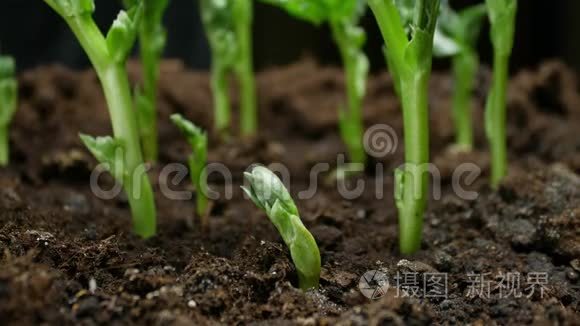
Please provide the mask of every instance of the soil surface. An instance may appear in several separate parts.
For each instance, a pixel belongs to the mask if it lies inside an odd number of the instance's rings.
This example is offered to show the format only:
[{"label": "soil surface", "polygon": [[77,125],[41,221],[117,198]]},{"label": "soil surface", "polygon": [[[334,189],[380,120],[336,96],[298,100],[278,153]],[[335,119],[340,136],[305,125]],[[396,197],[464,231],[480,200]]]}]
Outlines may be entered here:
[{"label": "soil surface", "polygon": [[[12,165],[0,171],[0,324],[25,324],[273,324],[329,325],[518,324],[580,325],[580,96],[576,76],[556,61],[514,76],[509,89],[509,123],[510,173],[498,191],[488,187],[489,161],[483,129],[482,109],[489,79],[488,72],[481,72],[479,92],[474,96],[477,148],[470,154],[454,151],[450,106],[451,78],[442,74],[433,75],[430,99],[431,115],[431,154],[440,176],[426,215],[422,248],[416,255],[403,257],[398,253],[397,214],[393,199],[393,169],[403,162],[402,120],[400,106],[387,73],[371,77],[364,109],[366,125],[387,124],[397,132],[398,143],[387,154],[372,161],[364,175],[349,180],[345,186],[352,190],[360,180],[365,184],[362,195],[347,200],[325,174],[318,175],[318,190],[309,199],[297,196],[311,184],[311,169],[318,163],[329,163],[331,169],[337,165],[338,154],[344,151],[337,130],[337,108],[344,102],[342,71],[307,61],[258,74],[261,126],[259,139],[245,140],[233,136],[228,143],[211,137],[210,162],[224,164],[232,172],[232,200],[225,199],[224,177],[212,173],[209,185],[222,195],[213,204],[208,232],[197,228],[193,200],[170,200],[163,192],[193,190],[187,177],[180,182],[158,178],[169,163],[185,163],[190,150],[177,129],[167,119],[171,113],[178,112],[207,129],[212,125],[211,95],[206,74],[187,71],[177,62],[163,63],[159,104],[161,149],[160,162],[149,171],[156,189],[159,223],[159,234],[145,242],[131,233],[131,220],[126,200],[122,195],[110,200],[97,199],[88,184],[96,162],[82,145],[77,134],[108,135],[110,131],[107,109],[94,72],[75,72],[56,66],[39,68],[20,75],[20,106],[11,129]],[[243,196],[239,188],[243,171],[253,163],[281,163],[290,170],[290,189],[297,199],[302,218],[320,245],[323,267],[320,289],[304,293],[296,288],[296,276],[289,254],[268,218]],[[380,271],[391,284],[368,299],[359,288],[360,278],[368,271]],[[476,181],[454,177],[458,168],[469,162],[481,169]],[[106,176],[100,181],[105,189],[112,184]],[[457,183],[466,191],[475,198],[457,192]],[[446,291],[436,285],[446,279]],[[231,92],[236,108],[237,95]]]}]

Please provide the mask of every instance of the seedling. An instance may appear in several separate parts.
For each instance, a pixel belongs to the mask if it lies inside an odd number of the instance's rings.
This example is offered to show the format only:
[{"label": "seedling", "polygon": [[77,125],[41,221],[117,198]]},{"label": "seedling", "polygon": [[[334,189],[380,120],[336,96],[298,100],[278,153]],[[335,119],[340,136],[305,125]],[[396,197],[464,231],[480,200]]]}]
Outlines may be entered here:
[{"label": "seedling", "polygon": [[258,207],[265,211],[271,221],[277,229],[290,250],[291,255],[297,271],[299,282],[299,287],[304,290],[318,287],[321,268],[321,261],[319,249],[313,236],[306,228],[300,219],[298,210],[290,195],[282,182],[275,174],[265,167],[259,166],[253,168],[250,172],[245,172],[245,179],[249,183],[249,187],[241,187],[245,192]]},{"label": "seedling", "polygon": [[367,159],[363,144],[363,135],[364,127],[361,109],[366,90],[366,81],[369,69],[369,62],[362,49],[366,40],[366,35],[363,29],[357,25],[363,13],[366,5],[362,0],[295,0],[291,1],[283,0],[261,0],[282,8],[295,17],[317,25],[327,22],[330,26],[334,40],[340,52],[345,72],[347,99],[347,105],[339,111],[339,124],[341,135],[348,151],[351,162],[365,164]]},{"label": "seedling", "polygon": [[449,2],[446,0],[441,2],[441,12],[434,40],[434,55],[441,57],[452,57],[452,63],[455,82],[452,105],[452,109],[456,132],[456,144],[460,149],[470,151],[473,147],[473,135],[471,101],[471,97],[474,87],[479,64],[479,58],[476,48],[483,20],[487,13],[485,4],[476,5],[457,12],[449,6]]},{"label": "seedling", "polygon": [[88,56],[101,82],[110,113],[114,137],[101,137],[95,138],[81,134],[81,139],[93,154],[113,175],[117,181],[123,185],[127,194],[132,213],[135,233],[145,238],[152,236],[156,233],[156,215],[153,191],[145,170],[139,139],[137,119],[133,109],[129,83],[125,64],[136,37],[139,22],[143,14],[143,7],[141,1],[127,12],[121,11],[105,38],[91,17],[95,7],[94,0],[45,0],[68,24]]},{"label": "seedling", "polygon": [[241,131],[242,135],[249,136],[255,134],[257,127],[257,105],[255,83],[253,72],[251,27],[253,18],[253,5],[252,0],[200,0],[203,21],[212,54],[212,60],[211,83],[214,97],[215,127],[223,136],[227,135],[231,119],[228,77],[231,72],[236,74],[240,87],[241,95],[240,113]]},{"label": "seedling", "polygon": [[188,158],[188,163],[190,172],[191,180],[196,189],[196,210],[201,222],[202,228],[207,229],[208,225],[208,199],[206,195],[207,193],[207,179],[203,172],[207,162],[207,136],[204,131],[178,114],[173,114],[171,119],[184,135],[186,138],[192,149],[192,153]]},{"label": "seedling", "polygon": [[497,187],[507,172],[507,148],[506,124],[507,86],[509,71],[509,60],[513,47],[515,31],[515,24],[517,9],[517,0],[486,0],[486,3],[491,23],[491,39],[494,51],[494,66],[492,86],[488,96],[485,115],[486,134],[490,144],[492,162],[491,163],[491,182],[493,187]]},{"label": "seedling", "polygon": [[[166,42],[166,32],[162,24],[163,15],[168,5],[168,0],[143,0],[143,17],[138,29],[140,50],[140,54],[143,68],[143,87],[136,89],[135,99],[140,133],[145,161],[156,161],[158,155],[157,112],[156,108],[158,91],[157,87],[159,76],[159,68],[160,62]],[[125,0],[125,7],[130,8],[137,4],[140,0]]]},{"label": "seedling", "polygon": [[15,76],[15,63],[12,57],[4,56],[0,56],[0,166],[6,166],[9,162],[9,126],[16,110],[18,93],[17,88],[17,82]]},{"label": "seedling", "polygon": [[368,0],[369,5],[376,19],[386,44],[386,56],[396,89],[402,100],[405,138],[405,166],[395,172],[395,199],[399,214],[400,240],[400,251],[407,254],[414,252],[420,247],[424,211],[426,207],[428,187],[428,168],[429,158],[428,89],[432,63],[433,38],[439,11],[439,0]]}]

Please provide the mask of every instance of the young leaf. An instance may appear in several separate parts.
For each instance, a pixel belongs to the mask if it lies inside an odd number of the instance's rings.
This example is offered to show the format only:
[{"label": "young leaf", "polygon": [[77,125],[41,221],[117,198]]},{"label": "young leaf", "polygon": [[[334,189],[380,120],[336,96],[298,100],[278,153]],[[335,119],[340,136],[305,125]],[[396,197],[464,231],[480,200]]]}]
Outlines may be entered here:
[{"label": "young leaf", "polygon": [[117,182],[123,184],[127,175],[124,164],[124,147],[121,141],[108,136],[95,138],[91,136],[83,134],[79,135],[84,144],[100,163],[104,164],[104,167],[113,175]]},{"label": "young leaf", "polygon": [[261,166],[256,166],[249,172],[244,173],[246,181],[249,183],[249,187],[241,187],[244,191],[257,206],[266,212],[270,220],[278,230],[283,240],[289,249],[298,274],[300,288],[305,290],[311,288],[317,287],[319,282],[321,266],[320,252],[313,236],[306,228],[303,224],[299,216],[298,210],[286,188],[279,178],[272,172],[266,168]]},{"label": "young leaf", "polygon": [[142,1],[139,4],[128,11],[129,12],[122,11],[118,14],[117,18],[113,23],[106,37],[107,45],[110,54],[114,61],[118,63],[122,63],[125,62],[134,44],[137,34],[137,28],[142,17],[143,11]]},{"label": "young leaf", "polygon": [[203,174],[207,163],[207,144],[208,142],[206,133],[200,128],[195,125],[178,114],[171,115],[172,122],[177,126],[186,138],[192,149],[192,154],[190,155],[188,160],[192,183],[195,185],[197,193],[197,213],[201,220],[202,227],[206,228],[208,225],[207,217],[208,213],[208,200],[206,196],[207,192],[207,177]]}]

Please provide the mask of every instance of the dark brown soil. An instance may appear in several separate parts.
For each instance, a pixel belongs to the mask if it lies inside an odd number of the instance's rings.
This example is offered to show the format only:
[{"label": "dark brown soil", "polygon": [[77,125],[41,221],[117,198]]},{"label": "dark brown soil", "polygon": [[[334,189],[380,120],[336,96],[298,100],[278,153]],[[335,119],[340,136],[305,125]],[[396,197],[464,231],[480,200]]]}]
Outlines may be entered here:
[{"label": "dark brown soil", "polygon": [[[580,96],[575,76],[559,63],[549,63],[534,71],[521,72],[511,83],[509,101],[510,175],[498,191],[490,190],[487,180],[489,160],[483,135],[482,106],[489,74],[481,73],[481,91],[476,96],[477,150],[470,154],[458,154],[449,147],[454,138],[449,112],[450,78],[444,75],[433,76],[431,98],[431,154],[442,176],[442,199],[431,201],[426,218],[422,249],[412,257],[400,257],[397,246],[397,216],[392,197],[392,169],[402,162],[401,113],[387,74],[372,77],[364,110],[367,124],[387,123],[399,132],[398,151],[379,160],[385,167],[385,178],[377,185],[384,190],[383,200],[375,198],[375,167],[360,178],[368,184],[362,196],[353,200],[342,199],[335,187],[321,183],[314,198],[298,201],[302,217],[321,247],[323,270],[320,290],[305,293],[295,288],[296,278],[287,250],[264,214],[243,198],[239,189],[242,171],[254,163],[284,163],[291,172],[292,193],[307,189],[310,168],[319,161],[336,165],[337,154],[343,151],[336,125],[336,109],[341,103],[343,85],[341,71],[307,62],[258,74],[262,137],[254,140],[234,140],[224,145],[212,138],[210,160],[230,167],[235,183],[233,200],[218,200],[213,207],[209,233],[192,226],[194,202],[164,199],[156,182],[160,233],[146,242],[131,234],[131,221],[125,199],[101,201],[90,192],[89,176],[96,163],[80,143],[78,132],[101,136],[110,133],[107,112],[96,76],[90,71],[79,73],[60,67],[44,67],[24,73],[20,79],[21,103],[11,131],[13,164],[0,172],[0,324],[298,324],[337,324],[344,325],[413,324],[580,324]],[[161,162],[150,174],[155,180],[165,164],[185,161],[189,150],[180,134],[168,121],[169,113],[180,112],[203,127],[211,127],[211,98],[206,74],[185,71],[179,63],[168,62],[163,65],[160,102]],[[447,298],[402,297],[393,282],[384,297],[374,301],[363,296],[358,288],[359,279],[368,270],[381,270],[391,277],[403,273],[421,278],[433,272],[448,273]],[[535,272],[550,276],[542,291],[529,297],[503,296],[498,286],[503,274],[521,272],[522,284]],[[480,195],[474,202],[457,198],[451,187],[454,168],[464,162],[474,162],[484,170],[472,187]],[[493,282],[489,296],[470,296],[470,274],[484,274]],[[218,190],[222,181],[214,176],[210,184]],[[173,189],[190,189],[187,179]]]}]

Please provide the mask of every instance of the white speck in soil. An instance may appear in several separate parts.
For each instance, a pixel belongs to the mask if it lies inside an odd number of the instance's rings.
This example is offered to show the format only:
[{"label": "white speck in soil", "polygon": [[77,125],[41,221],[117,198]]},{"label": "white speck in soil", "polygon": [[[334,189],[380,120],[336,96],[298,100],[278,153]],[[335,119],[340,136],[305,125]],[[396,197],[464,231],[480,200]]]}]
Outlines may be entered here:
[{"label": "white speck in soil", "polygon": [[97,284],[95,279],[93,278],[92,277],[89,281],[89,290],[91,294],[94,294],[97,288]]},{"label": "white speck in soil", "polygon": [[193,300],[189,300],[187,304],[189,308],[195,308],[197,305],[197,303]]}]

